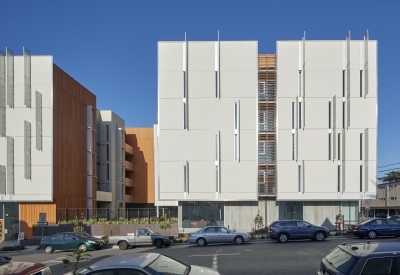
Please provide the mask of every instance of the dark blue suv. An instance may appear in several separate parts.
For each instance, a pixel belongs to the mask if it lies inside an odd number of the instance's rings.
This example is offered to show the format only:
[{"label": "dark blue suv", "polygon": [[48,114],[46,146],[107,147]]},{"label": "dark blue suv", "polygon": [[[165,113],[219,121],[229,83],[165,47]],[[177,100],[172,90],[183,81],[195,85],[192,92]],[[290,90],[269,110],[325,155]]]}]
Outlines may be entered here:
[{"label": "dark blue suv", "polygon": [[282,243],[286,242],[290,239],[310,239],[314,240],[321,241],[330,236],[329,230],[325,227],[316,226],[304,221],[300,220],[282,220],[280,221],[276,221],[272,223],[269,227],[269,235],[271,239],[275,239]]}]

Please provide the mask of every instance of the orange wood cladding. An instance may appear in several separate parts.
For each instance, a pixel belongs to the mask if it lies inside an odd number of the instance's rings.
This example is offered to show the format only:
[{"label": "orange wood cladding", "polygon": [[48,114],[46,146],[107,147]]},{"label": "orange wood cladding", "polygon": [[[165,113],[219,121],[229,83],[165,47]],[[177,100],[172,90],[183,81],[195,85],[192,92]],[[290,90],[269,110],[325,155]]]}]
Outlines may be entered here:
[{"label": "orange wood cladding", "polygon": [[126,188],[126,195],[134,195],[134,203],[154,203],[154,133],[153,128],[126,128],[125,142],[134,148],[134,152],[133,161],[129,160],[134,163],[135,171],[133,172],[128,172],[126,177],[134,179],[135,187],[133,188]]},{"label": "orange wood cladding", "polygon": [[46,217],[48,222],[55,223],[56,221],[56,203],[20,203],[19,209],[20,213],[20,225],[22,228],[21,232],[25,232],[25,239],[29,239],[33,237],[32,226],[39,221],[39,213],[46,213]]},{"label": "orange wood cladding", "polygon": [[[26,238],[32,238],[32,225],[38,223],[39,213],[47,213],[47,222],[56,223],[56,209],[71,208],[75,209],[80,208],[87,208],[87,106],[90,105],[96,108],[96,96],[71,77],[57,66],[53,63],[53,173],[53,203],[20,203],[20,218],[22,229],[26,234]],[[92,188],[93,207],[96,208],[96,179],[93,177]],[[96,175],[96,162],[95,154],[92,158],[93,175]],[[94,154],[96,153],[96,136],[94,133],[93,138],[93,146]],[[95,131],[96,123],[96,113],[93,109],[93,126]]]}]

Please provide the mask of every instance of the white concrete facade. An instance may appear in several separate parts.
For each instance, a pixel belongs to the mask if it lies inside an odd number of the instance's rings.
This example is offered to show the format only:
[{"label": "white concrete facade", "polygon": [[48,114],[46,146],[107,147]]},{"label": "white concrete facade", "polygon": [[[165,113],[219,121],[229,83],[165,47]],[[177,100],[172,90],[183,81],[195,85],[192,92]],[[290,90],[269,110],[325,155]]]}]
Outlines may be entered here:
[{"label": "white concrete facade", "polygon": [[97,204],[98,208],[111,208],[115,209],[120,208],[125,208],[125,133],[125,121],[113,112],[109,110],[101,110],[97,112],[97,127],[98,157],[97,172],[98,176],[97,185]]},{"label": "white concrete facade", "polygon": [[354,201],[375,198],[376,194],[377,90],[377,41],[277,41],[277,193],[277,201]]},{"label": "white concrete facade", "polygon": [[258,45],[256,41],[230,41],[212,42],[187,41],[183,42],[158,42],[158,108],[159,120],[157,132],[158,148],[158,162],[154,167],[159,171],[156,175],[157,195],[159,201],[257,201],[257,113]]},{"label": "white concrete facade", "polygon": [[11,51],[7,50],[6,57],[0,51],[0,73],[5,72],[0,77],[0,125],[5,131],[0,134],[0,201],[7,202],[51,202],[53,198],[53,56],[30,56],[29,52],[24,48],[24,56],[13,56]]}]

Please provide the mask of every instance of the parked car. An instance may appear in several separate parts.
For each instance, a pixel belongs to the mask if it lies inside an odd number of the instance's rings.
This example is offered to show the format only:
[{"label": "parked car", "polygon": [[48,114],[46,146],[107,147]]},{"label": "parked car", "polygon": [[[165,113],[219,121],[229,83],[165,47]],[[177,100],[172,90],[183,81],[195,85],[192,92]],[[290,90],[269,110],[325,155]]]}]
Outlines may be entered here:
[{"label": "parked car", "polygon": [[201,229],[196,232],[189,234],[188,239],[188,243],[197,243],[198,246],[204,246],[211,243],[231,243],[242,244],[243,242],[247,242],[251,240],[251,236],[247,233],[235,232],[227,228],[220,226],[209,226]]},{"label": "parked car", "polygon": [[344,229],[346,229],[346,234],[353,235],[354,235],[355,231],[355,228],[360,224],[351,224],[347,226],[348,227]]},{"label": "parked car", "polygon": [[376,218],[369,220],[365,221],[356,226],[354,230],[354,235],[360,238],[367,237],[373,239],[379,236],[400,236],[400,223],[394,220],[383,218]]},{"label": "parked car", "polygon": [[100,239],[96,238],[91,235],[87,233],[66,232],[64,233],[57,233],[48,237],[46,237],[41,240],[39,248],[44,249],[46,253],[51,253],[56,250],[74,250],[78,249],[82,251],[85,251],[89,249],[94,249],[99,250],[104,245],[104,241]]},{"label": "parked car", "polygon": [[[198,275],[219,275],[220,273],[216,270],[211,268],[192,265],[187,265],[172,258],[156,253],[134,253],[132,254],[123,254],[106,258],[100,261],[95,263],[90,266],[91,270],[85,269],[78,272],[83,275],[97,274],[112,275],[148,275],[165,274]],[[64,275],[72,275],[72,273],[67,273]]]},{"label": "parked car", "polygon": [[47,265],[39,263],[22,262],[18,262],[10,261],[13,259],[10,257],[1,257],[0,255],[0,274],[7,274],[30,275],[48,275],[52,274],[50,269]]},{"label": "parked car", "polygon": [[276,221],[272,223],[269,227],[269,235],[271,239],[279,240],[278,242],[284,243],[292,239],[310,239],[318,241],[322,241],[326,238],[330,236],[329,230],[325,227],[316,226],[302,220],[282,220],[280,221]]},{"label": "parked car", "polygon": [[157,248],[161,248],[162,246],[169,247],[171,243],[171,239],[167,236],[161,234],[150,228],[140,228],[136,230],[136,233],[128,233],[127,236],[109,236],[109,241],[108,241],[110,245],[118,245],[121,250],[123,250],[137,246],[144,245],[153,245],[157,247]]},{"label": "parked car", "polygon": [[397,221],[400,221],[400,215],[393,215],[388,218],[389,219]]},{"label": "parked car", "polygon": [[398,257],[399,251],[399,242],[376,242],[368,241],[364,242],[344,243],[339,245],[320,261],[320,268],[317,272],[318,275],[327,274],[345,275],[374,274],[399,274],[400,270],[400,257]]}]

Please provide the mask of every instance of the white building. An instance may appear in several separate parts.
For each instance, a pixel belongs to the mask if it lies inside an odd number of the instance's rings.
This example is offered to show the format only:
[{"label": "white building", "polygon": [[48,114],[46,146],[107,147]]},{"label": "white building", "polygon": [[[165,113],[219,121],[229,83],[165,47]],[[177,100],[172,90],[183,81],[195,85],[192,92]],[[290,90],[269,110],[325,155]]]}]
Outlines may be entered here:
[{"label": "white building", "polygon": [[113,112],[109,110],[99,110],[97,113],[97,147],[98,154],[97,159],[97,172],[98,176],[97,183],[97,207],[100,212],[107,208],[112,209],[110,215],[118,215],[116,209],[121,208],[125,208],[125,193],[124,195],[125,186],[125,121]]},{"label": "white building", "polygon": [[232,228],[250,231],[255,226],[252,220],[258,212],[265,218],[266,226],[274,220],[297,218],[333,228],[337,214],[344,214],[346,222],[358,221],[359,200],[376,197],[377,76],[377,42],[366,39],[359,41],[277,41],[276,85],[267,88],[276,89],[276,114],[265,114],[276,118],[276,149],[272,146],[262,154],[274,154],[274,158],[262,155],[268,166],[272,160],[276,172],[276,188],[269,183],[268,191],[261,192],[259,186],[259,153],[258,72],[258,47],[256,41],[158,42],[158,87],[159,121],[155,128],[156,178],[156,205],[172,205],[178,201],[181,228],[186,231],[212,224],[223,224]]}]

